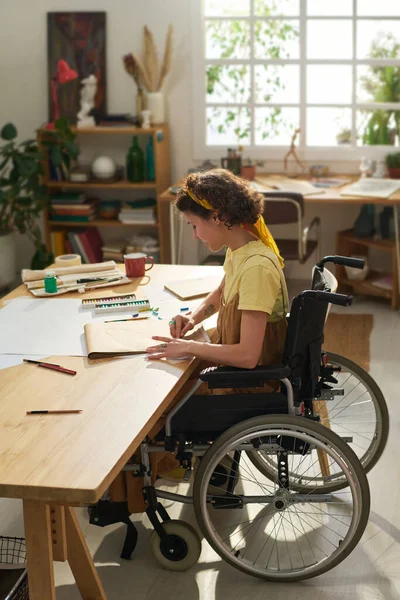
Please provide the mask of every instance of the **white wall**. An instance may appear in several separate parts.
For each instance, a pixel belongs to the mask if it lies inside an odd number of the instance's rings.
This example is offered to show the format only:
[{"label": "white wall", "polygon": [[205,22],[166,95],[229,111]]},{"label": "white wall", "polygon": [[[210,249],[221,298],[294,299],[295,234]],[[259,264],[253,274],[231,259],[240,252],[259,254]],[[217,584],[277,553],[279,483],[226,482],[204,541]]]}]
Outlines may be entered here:
[{"label": "white wall", "polygon": [[[177,180],[185,174],[188,168],[196,164],[192,157],[191,34],[191,3],[197,0],[89,0],[0,0],[0,124],[11,121],[17,125],[21,139],[33,136],[36,128],[47,121],[47,98],[46,15],[47,11],[102,10],[107,11],[107,49],[108,113],[132,112],[134,108],[135,88],[133,82],[123,69],[122,55],[133,50],[141,51],[143,25],[149,25],[161,54],[169,22],[174,25],[174,46],[173,69],[166,84],[167,115],[171,133],[172,181]],[[323,219],[324,244],[323,253],[333,253],[335,230],[352,226],[357,209],[341,205],[340,210],[331,206],[307,208],[307,217],[319,213]],[[196,262],[198,254],[196,246],[192,243],[190,231],[185,226],[184,249],[184,263]],[[32,254],[25,240],[18,239],[18,267],[26,266]],[[288,268],[288,275],[307,279],[310,266]],[[336,165],[339,171],[355,171],[356,165]],[[281,164],[268,163],[266,170],[281,171]]]}]

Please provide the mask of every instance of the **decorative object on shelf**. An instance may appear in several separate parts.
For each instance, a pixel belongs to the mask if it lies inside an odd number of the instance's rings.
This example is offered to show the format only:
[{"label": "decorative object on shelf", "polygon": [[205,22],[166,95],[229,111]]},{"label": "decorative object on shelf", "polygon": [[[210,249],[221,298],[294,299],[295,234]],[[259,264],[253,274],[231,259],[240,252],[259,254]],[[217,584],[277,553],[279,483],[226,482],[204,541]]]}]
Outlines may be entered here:
[{"label": "decorative object on shelf", "polygon": [[77,166],[70,170],[69,177],[69,181],[72,182],[84,183],[89,181],[90,177],[90,167],[86,166]]},{"label": "decorative object on shelf", "polygon": [[146,100],[144,93],[144,83],[142,75],[137,63],[132,54],[131,53],[123,56],[123,61],[125,70],[133,79],[136,84],[137,88],[136,103],[136,116],[139,117],[145,108]]},{"label": "decorative object on shelf", "polygon": [[134,183],[143,182],[145,178],[144,159],[144,155],[143,151],[140,147],[138,141],[138,136],[134,136],[132,140],[132,144],[128,152],[126,162],[126,167],[127,177],[129,181]]},{"label": "decorative object on shelf", "polygon": [[394,153],[390,153],[386,156],[385,160],[388,172],[390,178],[395,179],[400,179],[400,152],[396,152]]},{"label": "decorative object on shelf", "polygon": [[148,141],[146,147],[146,179],[149,181],[155,181],[155,161],[154,156],[153,137],[149,135]]},{"label": "decorative object on shelf", "polygon": [[77,115],[77,128],[94,127],[96,124],[94,117],[89,114],[95,106],[95,97],[97,89],[97,80],[94,75],[90,75],[81,81],[82,87],[80,93],[80,110]]},{"label": "decorative object on shelf", "polygon": [[[1,129],[0,138],[6,142],[0,149],[0,238],[2,242],[1,254],[10,266],[7,270],[7,264],[3,273],[0,269],[0,280],[3,285],[10,284],[15,278],[13,263],[15,259],[15,244],[13,232],[17,231],[22,234],[26,234],[33,243],[35,248],[35,254],[32,260],[33,269],[39,263],[44,267],[48,266],[54,258],[52,254],[47,251],[42,239],[39,219],[43,210],[47,204],[46,188],[41,184],[41,178],[43,174],[43,154],[39,149],[35,140],[27,140],[20,143],[16,143],[17,129],[12,123],[8,123]],[[5,273],[9,274],[5,278]]]},{"label": "decorative object on shelf", "polygon": [[365,280],[369,272],[368,257],[367,255],[352,255],[353,258],[358,258],[364,260],[364,269],[358,269],[353,267],[345,266],[346,276],[347,274],[348,279],[357,281],[361,281]]},{"label": "decorative object on shelf", "polygon": [[296,143],[297,136],[301,133],[301,129],[299,128],[294,131],[294,132],[291,139],[291,142],[289,150],[285,156],[284,159],[284,170],[286,173],[288,166],[288,160],[290,156],[292,156],[297,165],[304,171],[306,167],[299,159],[297,155],[295,143]]},{"label": "decorative object on shelf", "polygon": [[151,116],[151,111],[147,110],[143,110],[141,113],[142,121],[142,128],[146,129],[150,128],[151,124],[150,118]]},{"label": "decorative object on shelf", "polygon": [[325,177],[327,176],[329,172],[329,168],[327,165],[321,164],[310,165],[310,173],[311,177],[319,178],[320,177]]},{"label": "decorative object on shelf", "polygon": [[375,206],[372,204],[364,204],[361,208],[359,215],[355,222],[354,227],[354,231],[357,236],[362,237],[371,237],[375,232]]},{"label": "decorative object on shelf", "polygon": [[98,214],[100,218],[104,219],[111,220],[117,219],[120,208],[120,200],[108,200],[110,201],[105,200],[100,202],[98,210]]},{"label": "decorative object on shelf", "polygon": [[165,102],[162,90],[165,80],[171,68],[172,54],[172,25],[170,25],[167,34],[164,52],[163,62],[160,69],[156,48],[152,34],[146,25],[144,29],[143,52],[142,58],[136,53],[127,54],[123,58],[125,69],[134,79],[138,86],[143,87],[146,91],[146,104],[145,108],[151,112],[151,120],[152,124],[160,124],[165,122],[165,113],[164,108]]},{"label": "decorative object on shelf", "polygon": [[221,158],[221,166],[226,169],[239,176],[241,172],[242,161],[241,157],[241,153],[234,148],[227,148],[227,156]]},{"label": "decorative object on shelf", "polygon": [[74,80],[78,77],[78,73],[74,70],[70,68],[65,60],[60,59],[57,64],[57,70],[55,75],[51,79],[51,91],[53,106],[53,120],[46,125],[46,129],[50,129],[50,130],[55,128],[55,122],[60,118],[58,95],[58,90],[59,86],[67,83]]},{"label": "decorative object on shelf", "polygon": [[114,160],[108,156],[103,155],[95,158],[91,165],[91,170],[93,174],[97,179],[108,180],[114,177],[117,171],[117,167]]},{"label": "decorative object on shelf", "polygon": [[382,160],[377,160],[375,165],[375,169],[372,175],[373,178],[380,178],[378,179],[384,178],[386,174],[385,169],[385,162]]},{"label": "decorative object on shelf", "polygon": [[361,160],[360,164],[359,169],[361,173],[361,178],[363,178],[367,177],[371,175],[371,169],[372,165],[371,160],[367,159],[366,157],[362,157]]},{"label": "decorative object on shelf", "polygon": [[[106,95],[106,12],[77,12],[47,12],[47,32],[49,95],[49,113],[51,109],[51,96],[50,81],[57,67],[57,63],[61,59],[66,58],[71,68],[76,71],[79,80],[87,78],[93,74],[97,80],[97,91],[95,99],[96,108],[103,114],[107,113]],[[71,123],[75,123],[76,116],[79,110],[79,97],[80,89],[78,79],[72,85],[59,87],[58,98],[60,115],[67,118]]]},{"label": "decorative object on shelf", "polygon": [[393,207],[389,206],[385,206],[381,212],[379,216],[379,232],[382,239],[395,239],[394,222],[394,214]]},{"label": "decorative object on shelf", "polygon": [[251,181],[254,180],[256,172],[256,167],[252,163],[251,159],[247,158],[244,162],[244,166],[243,164],[240,171],[241,178],[247,179]]}]

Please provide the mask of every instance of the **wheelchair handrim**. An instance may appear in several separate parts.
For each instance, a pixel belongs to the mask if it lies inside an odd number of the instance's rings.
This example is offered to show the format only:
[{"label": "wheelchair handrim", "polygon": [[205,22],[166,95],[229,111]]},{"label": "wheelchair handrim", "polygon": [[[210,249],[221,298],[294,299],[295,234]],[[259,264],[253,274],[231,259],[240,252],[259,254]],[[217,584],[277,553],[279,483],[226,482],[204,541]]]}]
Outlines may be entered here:
[{"label": "wheelchair handrim", "polygon": [[[209,463],[202,477],[208,481],[221,458],[221,453],[225,454],[233,450],[237,444],[246,443],[250,439],[254,438],[254,432],[258,437],[280,435],[290,432],[297,438],[307,443],[311,443],[318,448],[320,448],[335,460],[347,477],[353,500],[353,511],[349,528],[339,547],[330,555],[317,563],[297,570],[283,571],[276,570],[268,572],[271,578],[288,580],[293,579],[312,577],[314,575],[313,571],[320,570],[323,563],[327,561],[334,562],[339,555],[343,554],[352,540],[360,521],[362,513],[361,498],[361,488],[358,480],[354,480],[350,468],[342,457],[326,443],[322,434],[318,434],[313,431],[309,432],[298,431],[298,426],[284,424],[276,425],[272,428],[263,430],[257,426],[252,430],[247,430],[244,435],[239,435],[221,448]],[[239,569],[243,569],[243,563],[246,563],[246,571],[256,576],[265,576],[266,572],[241,559],[237,559],[227,548],[214,528],[207,509],[207,487],[203,486],[200,502],[203,518],[206,524],[208,533],[214,543],[214,548],[218,546],[221,556],[226,556],[231,564],[235,564]]]}]

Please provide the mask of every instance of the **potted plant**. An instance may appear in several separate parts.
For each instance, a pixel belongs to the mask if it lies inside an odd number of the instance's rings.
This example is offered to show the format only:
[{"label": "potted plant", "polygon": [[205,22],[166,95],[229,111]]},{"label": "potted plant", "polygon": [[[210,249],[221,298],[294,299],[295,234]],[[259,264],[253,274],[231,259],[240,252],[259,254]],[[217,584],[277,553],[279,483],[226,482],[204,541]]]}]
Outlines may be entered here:
[{"label": "potted plant", "polygon": [[389,177],[395,179],[400,179],[400,151],[395,153],[391,153],[386,156],[385,160],[388,171]]}]

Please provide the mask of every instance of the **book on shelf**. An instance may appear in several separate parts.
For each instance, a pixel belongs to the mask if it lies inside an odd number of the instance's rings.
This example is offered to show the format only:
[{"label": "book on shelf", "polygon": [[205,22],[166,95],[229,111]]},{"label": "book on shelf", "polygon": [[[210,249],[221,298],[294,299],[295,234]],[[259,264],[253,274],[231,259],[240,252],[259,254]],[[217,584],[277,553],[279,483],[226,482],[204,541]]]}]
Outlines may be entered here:
[{"label": "book on shelf", "polygon": [[96,216],[94,212],[93,214],[85,215],[84,216],[80,215],[75,215],[67,214],[69,215],[57,214],[51,214],[51,221],[56,222],[62,223],[89,222],[95,219]]},{"label": "book on shelf", "polygon": [[387,274],[389,275],[382,275],[370,281],[371,284],[376,287],[383,290],[391,291],[393,287],[393,278],[391,274]]},{"label": "book on shelf", "polygon": [[68,240],[74,253],[80,254],[84,263],[98,263],[103,261],[102,247],[104,243],[98,230],[95,227],[93,228],[77,232],[68,232]]},{"label": "book on shelf", "polygon": [[65,232],[61,231],[55,231],[50,233],[51,249],[54,255],[57,256],[64,254],[65,250]]},{"label": "book on shelf", "polygon": [[56,194],[51,197],[51,205],[62,204],[82,204],[87,198],[86,193],[72,193],[74,192],[69,193],[65,192],[65,193]]}]

